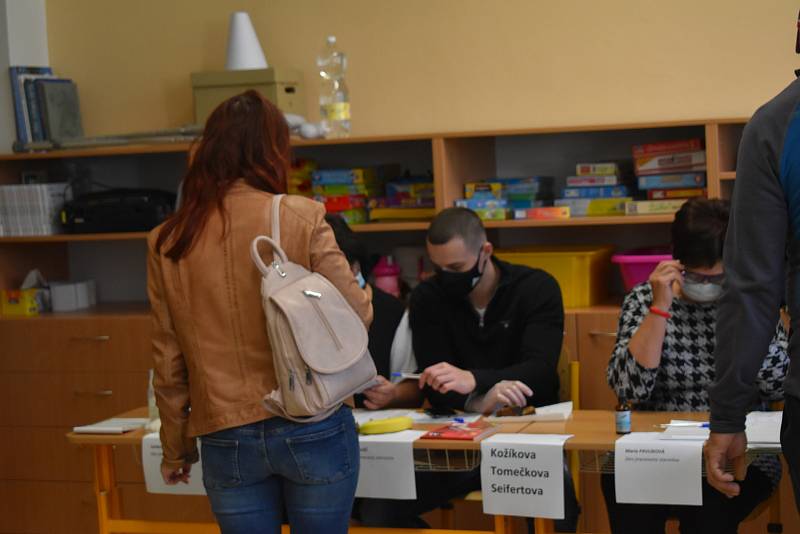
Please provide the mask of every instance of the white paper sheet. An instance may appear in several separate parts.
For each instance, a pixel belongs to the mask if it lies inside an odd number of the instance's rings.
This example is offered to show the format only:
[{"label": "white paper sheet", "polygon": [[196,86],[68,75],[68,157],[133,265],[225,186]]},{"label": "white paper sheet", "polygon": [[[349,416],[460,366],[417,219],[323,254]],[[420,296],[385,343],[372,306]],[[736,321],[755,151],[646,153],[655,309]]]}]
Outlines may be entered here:
[{"label": "white paper sheet", "polygon": [[142,464],[147,492],[161,494],[186,495],[206,495],[205,489],[202,480],[203,476],[201,462],[193,463],[190,473],[189,484],[180,483],[173,485],[167,485],[163,480],[160,469],[163,456],[163,451],[158,433],[151,433],[144,436],[142,442]]},{"label": "white paper sheet", "polygon": [[149,418],[113,418],[88,425],[74,427],[72,432],[86,434],[120,434],[134,430],[143,427],[149,422]]},{"label": "white paper sheet", "polygon": [[746,434],[749,446],[753,448],[773,446],[774,447],[780,446],[780,433],[783,411],[772,411],[770,412],[752,412],[746,415]]},{"label": "white paper sheet", "polygon": [[485,418],[487,421],[495,423],[511,423],[561,421],[565,421],[571,416],[573,409],[573,403],[569,401],[546,406],[537,407],[535,414],[519,416],[494,416]]},{"label": "white paper sheet", "polygon": [[702,505],[702,457],[703,441],[693,440],[662,440],[658,432],[644,432],[625,435],[617,440],[615,446],[615,472],[616,500],[621,503],[645,504]]},{"label": "white paper sheet", "polygon": [[482,416],[482,414],[476,413],[459,413],[453,416],[437,417],[432,417],[423,412],[416,412],[416,411],[409,414],[416,424],[442,424],[442,425],[453,422],[457,419],[461,419],[466,423],[477,422]]},{"label": "white paper sheet", "polygon": [[563,446],[570,435],[498,434],[481,441],[481,474],[483,501],[483,509],[486,514],[564,519],[564,505]]},{"label": "white paper sheet", "polygon": [[668,427],[660,434],[660,439],[665,440],[691,440],[706,441],[709,436],[708,422],[702,422],[683,420],[671,420]]},{"label": "white paper sheet", "polygon": [[423,435],[425,431],[406,430],[398,433],[359,436],[360,466],[356,496],[366,498],[405,499],[416,499],[416,492],[412,444]]}]

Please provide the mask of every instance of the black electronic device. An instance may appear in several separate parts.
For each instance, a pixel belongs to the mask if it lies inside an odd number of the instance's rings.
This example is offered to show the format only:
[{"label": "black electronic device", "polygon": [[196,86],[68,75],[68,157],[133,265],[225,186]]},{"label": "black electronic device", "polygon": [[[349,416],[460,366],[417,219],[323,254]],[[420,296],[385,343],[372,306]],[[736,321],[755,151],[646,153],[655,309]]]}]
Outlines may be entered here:
[{"label": "black electronic device", "polygon": [[111,189],[84,194],[65,204],[61,212],[61,221],[66,233],[96,233],[148,231],[160,224],[174,211],[176,195],[166,191],[150,189]]}]

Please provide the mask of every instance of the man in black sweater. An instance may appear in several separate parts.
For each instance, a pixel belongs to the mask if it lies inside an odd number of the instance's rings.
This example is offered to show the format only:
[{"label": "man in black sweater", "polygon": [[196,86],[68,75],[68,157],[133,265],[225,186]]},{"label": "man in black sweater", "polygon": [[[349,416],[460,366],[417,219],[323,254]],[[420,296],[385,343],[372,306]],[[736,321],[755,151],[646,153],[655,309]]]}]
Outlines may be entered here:
[{"label": "man in black sweater", "polygon": [[[411,295],[410,316],[414,350],[422,375],[418,384],[434,407],[453,408],[490,414],[503,406],[547,405],[558,402],[557,364],[563,338],[564,316],[560,289],[555,279],[543,271],[501,262],[492,256],[493,246],[488,241],[482,222],[474,212],[460,208],[445,209],[432,221],[427,238],[427,251],[436,268],[436,275],[418,286]],[[365,500],[361,512],[363,522],[368,526],[417,528],[427,526],[418,515],[447,504],[450,500],[480,488],[480,469],[463,473],[416,473],[417,501]],[[567,520],[558,524],[558,531],[574,531],[578,512],[571,479],[565,482]]]},{"label": "man in black sweater", "polygon": [[493,246],[487,239],[483,224],[473,211],[453,207],[440,213],[432,223],[428,233],[427,247],[429,255],[436,268],[436,276],[418,286],[411,297],[410,316],[414,349],[419,367],[424,369],[419,386],[425,387],[428,400],[434,405],[490,413],[503,406],[547,405],[557,402],[559,386],[557,366],[563,340],[564,318],[561,293],[557,281],[545,271],[501,262],[492,256]]}]

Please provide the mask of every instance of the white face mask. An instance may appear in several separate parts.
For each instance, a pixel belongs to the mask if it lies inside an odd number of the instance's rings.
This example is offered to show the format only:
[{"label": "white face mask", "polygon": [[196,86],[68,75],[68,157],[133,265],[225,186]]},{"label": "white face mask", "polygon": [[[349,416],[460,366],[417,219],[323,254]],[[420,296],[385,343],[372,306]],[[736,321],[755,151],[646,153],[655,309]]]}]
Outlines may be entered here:
[{"label": "white face mask", "polygon": [[682,286],[682,293],[689,299],[698,303],[707,303],[716,302],[722,296],[723,288],[721,284],[705,282],[692,282],[685,280]]},{"label": "white face mask", "polygon": [[361,272],[359,271],[356,276],[356,279],[359,285],[362,289],[366,287],[366,282]]}]

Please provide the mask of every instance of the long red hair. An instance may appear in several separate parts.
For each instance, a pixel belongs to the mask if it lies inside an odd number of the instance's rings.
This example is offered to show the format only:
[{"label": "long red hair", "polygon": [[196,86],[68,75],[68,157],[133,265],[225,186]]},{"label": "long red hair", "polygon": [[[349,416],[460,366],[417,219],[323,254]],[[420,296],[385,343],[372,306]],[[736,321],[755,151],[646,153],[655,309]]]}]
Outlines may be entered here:
[{"label": "long red hair", "polygon": [[224,198],[235,181],[242,179],[254,188],[273,193],[282,193],[286,191],[287,176],[290,165],[290,140],[288,127],[283,115],[277,107],[254,90],[248,90],[221,103],[209,116],[203,134],[190,151],[189,165],[182,184],[182,205],[164,224],[158,236],[155,249],[159,252],[169,239],[170,244],[165,256],[176,262],[190,252],[215,208],[225,216]]}]

